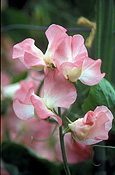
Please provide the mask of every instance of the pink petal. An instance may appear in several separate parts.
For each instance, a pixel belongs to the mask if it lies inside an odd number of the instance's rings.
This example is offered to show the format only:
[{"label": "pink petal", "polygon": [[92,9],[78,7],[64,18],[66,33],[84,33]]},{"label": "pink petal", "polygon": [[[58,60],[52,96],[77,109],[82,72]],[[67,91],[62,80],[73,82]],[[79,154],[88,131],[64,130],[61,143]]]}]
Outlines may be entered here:
[{"label": "pink petal", "polygon": [[65,78],[70,80],[72,82],[76,82],[80,76],[81,74],[81,70],[82,70],[80,66],[79,68],[76,64],[69,62],[64,62],[66,63],[62,63],[59,67],[59,70]]},{"label": "pink petal", "polygon": [[[84,161],[90,159],[91,155],[91,146],[87,146],[79,143],[75,141],[72,144],[71,134],[69,133],[67,133],[64,138],[65,144],[65,149],[67,158],[67,162],[70,164],[72,164]],[[58,159],[62,162],[62,157],[61,153],[60,144],[58,141],[55,147]]]},{"label": "pink petal", "polygon": [[30,50],[30,46],[34,44],[35,41],[33,39],[27,38],[29,39],[26,39],[23,41],[15,45],[14,44],[12,58],[15,59],[15,58],[19,58],[21,62],[26,66],[24,67],[30,68],[25,64],[24,59],[24,54],[26,49],[27,51],[29,47]]},{"label": "pink petal", "polygon": [[87,57],[84,61],[83,63],[81,76],[79,78],[80,81],[85,84],[90,86],[98,84],[102,79],[105,75],[105,73],[101,73],[100,68],[101,64],[101,60],[100,59],[96,60],[94,60],[90,58]]},{"label": "pink petal", "polygon": [[18,58],[24,56],[25,50],[27,50],[27,48],[31,45],[33,45],[35,41],[33,39],[27,38],[29,39],[26,39],[23,41],[15,45],[14,45],[13,49],[13,53],[12,57],[13,59]]},{"label": "pink petal", "polygon": [[72,133],[73,137],[74,137],[80,141],[85,140],[87,136],[90,129],[90,126],[89,125],[85,125],[83,122],[83,118],[80,118],[78,119],[74,122],[73,123],[68,125]]},{"label": "pink petal", "polygon": [[14,99],[16,99],[16,98],[27,104],[31,104],[30,100],[30,96],[34,91],[34,86],[33,88],[34,85],[32,80],[31,80],[27,82],[25,81],[21,81],[20,84],[20,89],[17,90],[14,95]]},{"label": "pink petal", "polygon": [[37,55],[34,55],[28,52],[25,52],[24,56],[24,60],[27,65],[31,67],[33,67],[31,68],[39,71],[40,71],[44,69],[45,66],[46,68],[46,65],[43,59],[43,54],[39,52],[39,53],[38,57]]},{"label": "pink petal", "polygon": [[27,92],[27,93],[23,102],[26,104],[31,104],[31,99],[30,101],[31,97],[31,96],[34,92],[33,86],[32,88],[30,88]]},{"label": "pink petal", "polygon": [[67,30],[62,27],[58,25],[53,24],[53,25],[50,26],[45,33],[47,37],[49,42],[48,47],[45,54],[45,58],[46,62],[51,64],[52,62],[55,66],[54,57],[55,51],[56,51],[60,43],[64,40],[67,35],[65,32],[67,32],[65,31]]},{"label": "pink petal", "polygon": [[88,139],[86,139],[82,141],[80,141],[73,137],[76,141],[82,144],[87,145],[91,145],[101,142],[103,140],[98,140],[90,138]]},{"label": "pink petal", "polygon": [[73,37],[69,36],[66,37],[63,41],[58,47],[58,48],[55,53],[55,61],[57,66],[61,65],[61,64],[66,62],[75,63],[80,67],[82,66],[83,62],[83,61],[87,55],[87,51],[84,45],[84,40],[82,36],[80,35],[74,35]]},{"label": "pink petal", "polygon": [[87,50],[84,44],[84,38],[80,35],[74,35],[72,38],[72,48],[73,58],[74,62],[82,60],[83,62],[82,58],[88,56]]},{"label": "pink petal", "polygon": [[68,35],[65,33],[67,30],[61,26],[53,24],[49,26],[45,33],[47,38],[50,45],[54,46],[55,44],[55,46],[59,45],[59,43]]},{"label": "pink petal", "polygon": [[105,113],[104,112],[100,112],[98,115],[97,119],[94,124],[93,127],[92,125],[89,133],[87,137],[88,138],[92,138],[98,140],[107,140],[108,138],[108,133],[105,129],[105,123],[109,121],[109,120]]},{"label": "pink petal", "polygon": [[58,47],[58,48],[55,53],[55,57],[54,55],[55,59],[55,61],[57,65],[58,66],[62,64],[63,63],[68,62],[72,62],[73,61],[72,58],[72,50],[71,46],[72,38],[71,36],[67,36],[63,41]]},{"label": "pink petal", "polygon": [[28,54],[32,54],[28,57],[31,59],[32,59],[31,56],[35,57],[34,56],[38,57],[38,59],[43,59],[43,54],[41,50],[37,48],[34,44],[35,42],[34,40],[29,38],[30,39],[25,39],[25,40],[15,45],[14,45],[13,49],[13,53],[12,57],[13,59],[18,58],[19,58],[22,63],[28,68],[30,68],[30,66],[28,66],[25,62],[24,57],[26,51]]},{"label": "pink petal", "polygon": [[56,69],[55,70],[49,69],[47,75],[45,76],[44,85],[44,97],[43,97],[45,102],[48,107],[49,108],[51,109],[56,107],[60,107],[69,108],[71,104],[75,102],[77,95],[76,90],[73,84],[72,84],[67,80],[66,80],[60,72]]},{"label": "pink petal", "polygon": [[108,117],[109,121],[105,123],[105,129],[108,133],[109,131],[112,127],[113,114],[111,112],[106,106],[99,106],[94,110],[95,114],[96,115],[97,115],[102,112],[105,113],[106,116]]},{"label": "pink petal", "polygon": [[39,118],[44,119],[50,117],[48,116],[52,116],[52,118],[54,118],[59,124],[59,128],[62,124],[62,121],[60,117],[56,115],[50,110],[47,108],[45,104],[43,99],[39,97],[34,94],[34,95],[31,96],[31,101],[35,109],[36,113],[37,114]]},{"label": "pink petal", "polygon": [[97,118],[96,117],[94,114],[94,112],[90,110],[91,111],[88,111],[85,115],[83,119],[83,124],[86,124],[87,126],[87,124],[91,126],[93,125]]},{"label": "pink petal", "polygon": [[17,99],[14,99],[13,104],[13,109],[17,117],[23,120],[26,120],[33,117],[34,115],[34,109],[33,105],[29,104],[31,105],[25,104],[21,101]]},{"label": "pink petal", "polygon": [[[75,138],[75,134],[73,135],[74,139],[80,143],[87,145],[91,145],[99,142],[103,140],[107,140],[108,138],[108,133],[111,128],[112,128],[112,124],[113,116],[110,110],[105,106],[98,106],[94,111],[90,117],[92,117],[91,121],[92,123],[91,125],[87,123],[87,125],[85,125],[84,121],[85,122],[86,121],[88,112],[83,119],[83,125],[78,126],[80,130],[80,126],[83,131],[83,127],[84,126],[90,126],[90,129],[87,136],[84,140],[78,140],[76,136]],[[74,129],[76,133],[76,135],[79,131],[78,129],[74,127]],[[92,112],[91,110],[90,113]],[[76,123],[75,121],[74,124]],[[80,118],[79,120],[81,120]]]}]

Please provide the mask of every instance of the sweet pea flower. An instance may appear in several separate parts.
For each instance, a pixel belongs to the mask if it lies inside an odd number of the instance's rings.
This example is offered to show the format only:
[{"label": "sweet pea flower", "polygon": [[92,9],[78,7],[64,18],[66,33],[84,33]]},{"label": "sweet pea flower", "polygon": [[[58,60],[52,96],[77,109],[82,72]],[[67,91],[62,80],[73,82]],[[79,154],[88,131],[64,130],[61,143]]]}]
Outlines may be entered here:
[{"label": "sweet pea flower", "polygon": [[35,70],[40,71],[44,69],[44,67],[53,67],[53,63],[54,53],[58,46],[63,40],[67,35],[66,33],[66,29],[58,25],[52,24],[46,31],[45,33],[49,43],[48,46],[47,50],[46,50],[45,54],[38,48],[34,45],[35,41],[34,40],[30,38],[26,39],[23,41],[13,46],[13,52],[12,59],[19,58],[22,63],[28,68],[31,68]]},{"label": "sweet pea flower", "polygon": [[[57,124],[53,122],[48,122],[45,120],[38,120],[38,119],[34,117],[28,120],[26,120],[24,121],[19,119],[15,114],[11,107],[9,106],[7,109],[7,116],[3,115],[1,117],[1,142],[4,142],[7,138],[7,128],[5,127],[7,123],[8,128],[8,132],[11,140],[17,143],[23,144],[33,150],[36,154],[38,156],[41,158],[44,158],[50,161],[54,161],[53,162],[57,160],[56,157],[55,149],[52,146],[52,140],[54,144],[57,140],[56,135],[57,137],[58,126],[56,129]],[[33,139],[36,139],[40,141],[36,141]],[[8,120],[7,118],[8,115]],[[55,134],[54,132],[55,130]]]},{"label": "sweet pea flower", "polygon": [[71,131],[73,138],[78,142],[87,145],[91,145],[99,142],[103,140],[107,140],[108,138],[108,133],[111,128],[112,128],[112,124],[113,116],[110,110],[105,106],[99,106],[93,111],[89,111],[85,114],[84,118],[77,119],[76,121],[71,124],[68,125]]},{"label": "sweet pea flower", "polygon": [[[86,145],[79,143],[74,140],[72,144],[71,134],[69,133],[67,133],[64,137],[65,145],[65,149],[66,153],[67,161],[69,164],[76,164],[74,163],[82,162],[86,160],[90,159],[91,155],[91,147],[90,145]],[[60,144],[58,141],[55,146],[55,148],[57,155],[58,160],[62,162],[62,157],[61,153]]]},{"label": "sweet pea flower", "polygon": [[88,57],[87,49],[86,48],[84,44],[84,38],[80,35],[74,35],[73,37],[69,36],[66,37],[61,43],[55,53],[55,65],[64,76],[65,78],[71,80],[69,81],[76,82],[78,79],[83,83],[91,86],[97,84],[105,75],[105,73],[100,74],[102,73],[100,71],[101,61],[100,59],[96,60],[94,60]]},{"label": "sweet pea flower", "polygon": [[34,88],[26,84],[19,89],[15,94],[13,104],[13,108],[16,115],[21,119],[25,120],[31,118],[35,116],[40,118],[43,119],[50,117],[50,116],[56,120],[59,124],[59,127],[62,123],[62,122],[61,118],[53,111],[58,107],[60,107],[69,108],[71,104],[75,102],[77,95],[76,90],[73,84],[72,84],[62,76],[60,72],[56,69],[55,70],[51,69],[49,69],[46,74],[44,80],[44,85],[41,98],[34,93]]}]

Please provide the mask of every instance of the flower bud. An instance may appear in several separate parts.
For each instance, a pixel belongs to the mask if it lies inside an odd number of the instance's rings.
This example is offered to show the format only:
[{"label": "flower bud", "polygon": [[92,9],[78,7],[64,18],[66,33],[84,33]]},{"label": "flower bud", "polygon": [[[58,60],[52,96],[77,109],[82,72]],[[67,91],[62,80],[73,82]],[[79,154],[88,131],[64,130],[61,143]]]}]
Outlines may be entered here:
[{"label": "flower bud", "polygon": [[108,133],[109,131],[112,127],[112,122],[113,116],[110,110],[105,106],[99,106],[93,111],[89,111],[85,114],[84,118],[81,118],[77,120],[71,124],[68,125],[71,131],[73,138],[77,141],[86,145],[91,145],[99,142],[103,140],[107,140],[108,138]]}]

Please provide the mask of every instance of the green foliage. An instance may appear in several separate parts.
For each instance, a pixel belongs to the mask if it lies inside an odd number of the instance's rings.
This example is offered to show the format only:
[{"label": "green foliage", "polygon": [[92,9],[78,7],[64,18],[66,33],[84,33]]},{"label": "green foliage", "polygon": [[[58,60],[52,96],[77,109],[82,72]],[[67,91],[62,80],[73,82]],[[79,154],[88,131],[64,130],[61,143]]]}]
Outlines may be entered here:
[{"label": "green foliage", "polygon": [[19,81],[23,80],[27,77],[28,73],[29,72],[25,71],[17,75],[12,78],[12,84],[15,83],[19,82]]},{"label": "green foliage", "polygon": [[91,87],[89,93],[89,94],[85,101],[84,100],[84,105],[83,103],[82,107],[85,113],[90,110],[94,110],[97,106],[105,105],[106,106],[113,112],[115,112],[115,90],[109,82],[110,81],[108,81],[104,78],[96,85]]},{"label": "green foliage", "polygon": [[63,26],[68,27],[76,26],[77,23],[76,22],[78,17],[82,15],[86,17],[94,18],[95,14],[95,1],[97,0],[91,1],[93,0],[79,0],[73,1],[69,0],[68,2],[65,0],[60,0],[56,1],[50,0],[49,1],[45,0],[39,1],[40,2],[34,0],[29,2],[28,6],[32,14],[32,16],[31,20],[32,24],[45,25],[45,26],[48,25],[48,26],[52,23],[56,23]]},{"label": "green foliage", "polygon": [[2,21],[2,26],[14,24],[28,24],[29,21],[27,16],[26,13],[12,9],[8,8],[7,8],[3,10],[2,11],[2,19],[1,23]]},{"label": "green foliage", "polygon": [[49,7],[48,3],[40,3],[40,4],[35,6],[33,11],[32,14],[32,19],[33,17],[32,23],[35,24],[39,25],[42,26],[40,25],[44,26],[48,26],[51,22],[51,20],[50,15],[48,11]]}]

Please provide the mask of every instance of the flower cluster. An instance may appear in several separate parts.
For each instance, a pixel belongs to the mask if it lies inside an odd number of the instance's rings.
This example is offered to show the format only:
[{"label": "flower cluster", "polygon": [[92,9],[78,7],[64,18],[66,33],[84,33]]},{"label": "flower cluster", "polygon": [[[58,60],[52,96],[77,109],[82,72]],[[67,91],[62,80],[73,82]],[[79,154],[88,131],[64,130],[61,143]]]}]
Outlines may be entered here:
[{"label": "flower cluster", "polygon": [[[76,101],[77,96],[77,92],[75,86],[70,82],[75,82],[79,80],[83,83],[90,86],[98,84],[102,79],[105,75],[105,73],[101,73],[100,69],[101,63],[101,59],[95,60],[88,57],[88,53],[86,48],[84,44],[84,38],[80,35],[75,35],[72,37],[67,35],[66,29],[58,25],[53,24],[47,29],[45,33],[49,43],[45,54],[38,48],[34,44],[35,41],[32,39],[26,39],[20,43],[16,44],[13,48],[13,59],[19,58],[22,63],[29,69],[32,69],[38,71],[44,70],[44,83],[42,93],[38,97],[34,85],[30,81],[26,82],[21,82],[20,87],[16,92],[14,96],[13,104],[13,108],[16,115],[21,119],[25,120],[34,117],[44,119],[50,117],[54,119],[59,123],[59,128],[62,124],[62,120],[57,112],[57,107],[68,108]],[[96,108],[94,112],[90,110],[83,119],[78,119],[73,123],[68,125],[73,136],[77,141],[88,145],[96,143],[100,141],[108,138],[107,136],[108,132],[111,128],[113,116],[107,107],[101,106]]]}]

